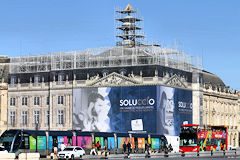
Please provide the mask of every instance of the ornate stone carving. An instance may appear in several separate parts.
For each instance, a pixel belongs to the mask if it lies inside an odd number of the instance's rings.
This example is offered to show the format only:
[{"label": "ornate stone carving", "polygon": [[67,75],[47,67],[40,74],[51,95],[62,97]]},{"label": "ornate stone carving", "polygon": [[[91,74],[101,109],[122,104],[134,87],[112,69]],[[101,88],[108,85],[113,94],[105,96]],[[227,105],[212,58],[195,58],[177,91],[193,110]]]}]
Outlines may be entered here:
[{"label": "ornate stone carving", "polygon": [[115,72],[112,73],[102,78],[98,79],[96,78],[94,82],[91,83],[87,86],[110,86],[127,85],[131,85],[138,84],[140,83],[133,79],[131,79],[135,76],[131,75],[130,77],[132,78],[127,77],[122,75]]},{"label": "ornate stone carving", "polygon": [[100,79],[99,74],[96,75],[92,77],[90,77],[90,80],[95,81],[99,79],[99,77]]},{"label": "ornate stone carving", "polygon": [[178,87],[184,88],[188,88],[186,86],[176,74],[174,75],[169,79],[165,82],[166,85]]}]

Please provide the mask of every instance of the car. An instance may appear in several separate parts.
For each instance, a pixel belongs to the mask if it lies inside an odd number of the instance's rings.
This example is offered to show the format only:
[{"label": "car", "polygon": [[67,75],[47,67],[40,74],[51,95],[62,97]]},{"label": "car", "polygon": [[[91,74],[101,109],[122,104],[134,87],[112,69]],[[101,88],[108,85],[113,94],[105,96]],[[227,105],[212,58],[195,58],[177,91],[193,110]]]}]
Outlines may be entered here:
[{"label": "car", "polygon": [[81,159],[85,153],[84,149],[80,148],[82,147],[76,146],[70,146],[66,147],[63,151],[58,152],[57,156],[59,160],[60,159],[72,159],[79,158]]},{"label": "car", "polygon": [[230,145],[228,145],[228,150],[236,150],[236,147],[234,147]]}]

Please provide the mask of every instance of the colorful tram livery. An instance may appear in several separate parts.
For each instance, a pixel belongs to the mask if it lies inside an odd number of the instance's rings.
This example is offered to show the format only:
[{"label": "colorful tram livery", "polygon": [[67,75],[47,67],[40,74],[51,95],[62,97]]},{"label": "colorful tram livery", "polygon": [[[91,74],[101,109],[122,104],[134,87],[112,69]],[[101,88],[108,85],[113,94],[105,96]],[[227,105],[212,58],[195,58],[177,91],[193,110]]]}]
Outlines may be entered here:
[{"label": "colorful tram livery", "polygon": [[69,131],[40,131],[36,132],[35,130],[7,130],[1,135],[0,140],[1,145],[5,147],[10,153],[15,153],[17,155],[23,152],[36,152],[36,150],[43,156],[49,155],[53,151],[53,147],[56,146],[60,149],[60,145],[63,143],[67,145],[76,146],[80,146],[85,149],[86,153],[89,153],[93,145],[98,142],[101,144],[102,150],[105,145],[112,153],[122,153],[123,148],[122,147],[125,140],[126,143],[130,141],[132,143],[132,147],[134,152],[138,152],[140,153],[144,151],[146,142],[151,143],[151,147],[154,149],[159,150],[166,148],[167,144],[167,140],[165,136],[160,135],[148,134],[126,133],[118,133],[96,132],[91,132]]},{"label": "colorful tram livery", "polygon": [[208,126],[208,127],[204,129],[200,129],[198,125],[192,124],[189,124],[185,125],[181,125],[180,136],[180,152],[189,152],[208,151],[212,151],[227,150],[227,143],[228,145],[227,138],[227,126]]}]

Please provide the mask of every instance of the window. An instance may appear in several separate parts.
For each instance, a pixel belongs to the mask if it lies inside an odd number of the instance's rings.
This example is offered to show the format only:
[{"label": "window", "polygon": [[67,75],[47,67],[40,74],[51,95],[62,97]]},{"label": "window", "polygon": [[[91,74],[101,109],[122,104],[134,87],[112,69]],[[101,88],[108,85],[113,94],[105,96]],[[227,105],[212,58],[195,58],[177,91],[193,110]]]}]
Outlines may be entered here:
[{"label": "window", "polygon": [[58,110],[57,115],[57,124],[62,125],[63,125],[63,115],[64,111],[62,110]]},{"label": "window", "polygon": [[119,72],[120,70],[120,74],[124,76],[127,72],[126,69],[120,69]]},{"label": "window", "polygon": [[27,111],[22,111],[22,123],[21,121],[22,125],[27,125]]},{"label": "window", "polygon": [[104,69],[102,72],[103,77],[107,76],[109,73],[109,71]]},{"label": "window", "polygon": [[46,125],[48,126],[50,123],[50,112],[48,111],[46,111]]},{"label": "window", "polygon": [[14,76],[11,77],[11,82],[9,83],[13,84],[16,84],[17,82],[17,78]]},{"label": "window", "polygon": [[48,97],[46,97],[46,105],[49,105],[50,103],[50,98]]},{"label": "window", "polygon": [[20,148],[21,149],[29,149],[30,146],[29,141],[29,136],[24,136],[22,140],[22,142]]},{"label": "window", "polygon": [[58,104],[63,104],[63,96],[58,96]]},{"label": "window", "polygon": [[10,125],[14,126],[15,124],[15,111],[10,111]]},{"label": "window", "polygon": [[39,105],[40,103],[40,98],[38,97],[34,97],[34,105]]},{"label": "window", "polygon": [[63,73],[59,74],[58,75],[58,82],[63,82],[65,77]]},{"label": "window", "polygon": [[34,118],[33,121],[34,119],[34,124],[39,124],[40,120],[39,122],[39,111],[34,111],[34,116],[33,114]]},{"label": "window", "polygon": [[40,75],[35,75],[34,78],[34,83],[36,84],[40,83]]},{"label": "window", "polygon": [[15,106],[15,98],[10,98],[10,106]]},{"label": "window", "polygon": [[22,100],[22,105],[25,106],[27,105],[27,97],[23,97]]}]

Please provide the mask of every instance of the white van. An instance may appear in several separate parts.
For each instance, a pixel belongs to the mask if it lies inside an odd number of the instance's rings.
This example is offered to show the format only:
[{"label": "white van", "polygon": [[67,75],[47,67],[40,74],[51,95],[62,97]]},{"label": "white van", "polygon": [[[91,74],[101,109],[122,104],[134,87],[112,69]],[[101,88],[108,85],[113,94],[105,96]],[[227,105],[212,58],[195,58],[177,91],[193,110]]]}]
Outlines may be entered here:
[{"label": "white van", "polygon": [[170,144],[171,144],[173,151],[171,152],[176,153],[180,152],[179,151],[180,137],[178,136],[165,136],[168,142],[168,148]]}]

